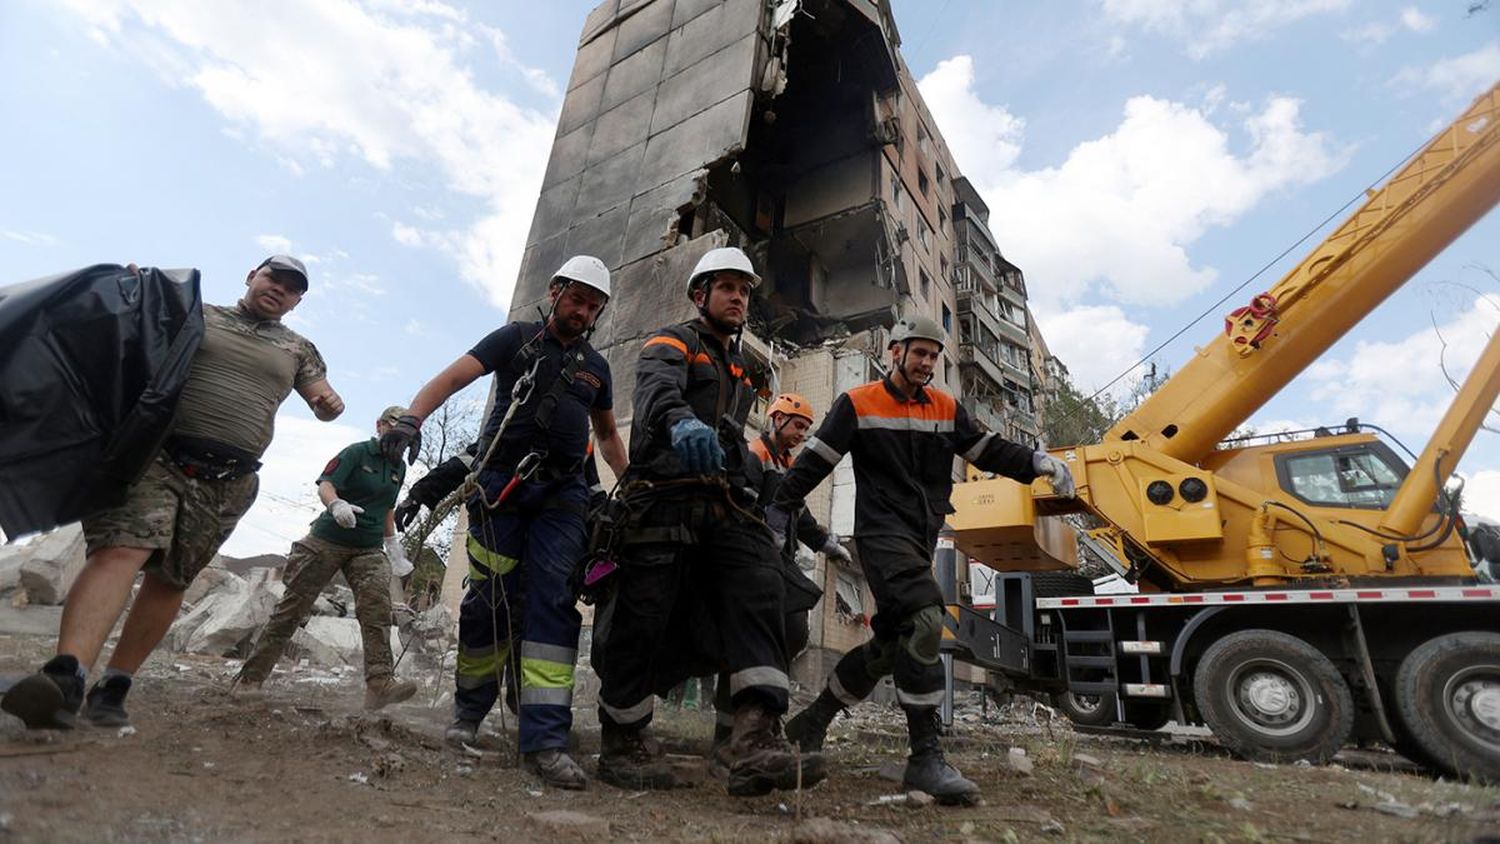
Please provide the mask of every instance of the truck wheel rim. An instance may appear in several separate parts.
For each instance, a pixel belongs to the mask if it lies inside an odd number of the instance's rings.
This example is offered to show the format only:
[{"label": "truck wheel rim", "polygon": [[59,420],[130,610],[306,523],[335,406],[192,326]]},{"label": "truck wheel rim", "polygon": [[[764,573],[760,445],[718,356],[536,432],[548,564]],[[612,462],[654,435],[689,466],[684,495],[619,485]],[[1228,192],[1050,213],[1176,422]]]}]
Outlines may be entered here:
[{"label": "truck wheel rim", "polygon": [[1497,751],[1500,751],[1500,666],[1482,665],[1470,667],[1455,673],[1445,685],[1443,698],[1450,717],[1467,736]]},{"label": "truck wheel rim", "polygon": [[1069,692],[1072,699],[1072,705],[1081,713],[1086,713],[1091,714],[1098,710],[1102,704],[1101,696],[1097,695],[1078,694]]},{"label": "truck wheel rim", "polygon": [[1316,712],[1315,697],[1310,684],[1300,672],[1286,663],[1271,659],[1256,659],[1241,664],[1230,677],[1227,685],[1228,697],[1237,718],[1247,726],[1262,734],[1281,736],[1293,734],[1307,726]]}]

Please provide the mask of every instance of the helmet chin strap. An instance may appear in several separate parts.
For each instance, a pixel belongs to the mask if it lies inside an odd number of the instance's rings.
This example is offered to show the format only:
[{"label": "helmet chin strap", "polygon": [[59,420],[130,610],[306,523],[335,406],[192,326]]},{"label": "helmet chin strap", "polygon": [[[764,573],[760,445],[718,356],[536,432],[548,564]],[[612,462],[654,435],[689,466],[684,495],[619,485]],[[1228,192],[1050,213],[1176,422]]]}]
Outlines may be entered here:
[{"label": "helmet chin strap", "polygon": [[[910,340],[902,341],[902,353],[899,366],[903,379],[909,383],[916,384],[917,380],[913,378],[907,367],[907,358],[909,354],[910,344]],[[925,379],[918,386],[929,386],[935,376],[935,372],[928,374]]]}]

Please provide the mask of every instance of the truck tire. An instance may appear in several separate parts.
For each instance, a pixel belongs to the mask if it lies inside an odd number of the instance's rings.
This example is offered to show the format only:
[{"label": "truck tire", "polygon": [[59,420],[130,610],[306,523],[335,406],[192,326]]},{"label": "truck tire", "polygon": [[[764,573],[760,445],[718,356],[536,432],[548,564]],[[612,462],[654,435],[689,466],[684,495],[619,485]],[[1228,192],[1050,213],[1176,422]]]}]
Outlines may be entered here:
[{"label": "truck tire", "polygon": [[1087,695],[1067,691],[1054,694],[1051,699],[1053,706],[1064,714],[1072,722],[1079,725],[1101,727],[1113,725],[1116,718],[1116,695],[1112,693]]},{"label": "truck tire", "polygon": [[1199,659],[1194,675],[1195,699],[1204,721],[1223,745],[1239,756],[1252,761],[1284,763],[1305,759],[1316,764],[1326,763],[1344,744],[1352,732],[1354,709],[1349,687],[1332,662],[1316,648],[1299,638],[1278,631],[1255,629],[1232,633],[1213,643]]},{"label": "truck tire", "polygon": [[1404,659],[1397,673],[1396,702],[1402,724],[1424,759],[1443,773],[1488,783],[1500,783],[1500,633],[1469,631],[1438,636],[1417,648]]},{"label": "truck tire", "polygon": [[1126,699],[1124,706],[1124,721],[1131,726],[1141,730],[1152,731],[1160,729],[1170,721],[1173,715],[1170,702],[1152,699]]},{"label": "truck tire", "polygon": [[1047,571],[1045,572],[1033,572],[1030,576],[1034,598],[1068,597],[1094,594],[1092,579],[1070,571]]}]

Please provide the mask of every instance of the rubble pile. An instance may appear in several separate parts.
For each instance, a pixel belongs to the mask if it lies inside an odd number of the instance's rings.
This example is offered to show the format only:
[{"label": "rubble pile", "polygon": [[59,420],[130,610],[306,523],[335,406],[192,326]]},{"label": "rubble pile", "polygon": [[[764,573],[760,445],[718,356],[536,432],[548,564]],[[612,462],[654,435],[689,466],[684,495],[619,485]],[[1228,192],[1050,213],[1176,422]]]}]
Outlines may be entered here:
[{"label": "rubble pile", "polygon": [[14,605],[60,605],[84,564],[85,544],[81,526],[72,524],[33,538],[24,545],[0,547],[0,595],[6,595]]}]

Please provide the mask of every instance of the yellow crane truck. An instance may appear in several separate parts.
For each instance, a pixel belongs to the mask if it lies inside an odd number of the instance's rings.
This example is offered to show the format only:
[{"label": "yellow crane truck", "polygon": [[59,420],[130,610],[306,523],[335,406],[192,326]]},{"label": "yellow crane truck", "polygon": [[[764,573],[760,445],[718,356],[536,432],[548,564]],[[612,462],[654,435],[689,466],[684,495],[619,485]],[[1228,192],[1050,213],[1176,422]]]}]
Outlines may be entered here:
[{"label": "yellow crane truck", "polygon": [[[1412,759],[1449,774],[1500,782],[1500,587],[1475,582],[1458,511],[1444,486],[1500,393],[1500,330],[1493,335],[1424,449],[1408,464],[1381,429],[1352,420],[1300,436],[1223,441],[1260,407],[1500,200],[1500,91],[1497,84],[1438,135],[1276,285],[1226,316],[1224,330],[1098,442],[1050,450],[1069,464],[1079,487],[1076,499],[1057,498],[1042,480],[1028,487],[998,478],[957,484],[949,523],[956,552],[998,571],[993,611],[951,603],[945,645],[956,658],[989,668],[1018,688],[1074,701],[1070,716],[1156,729],[1169,721],[1206,725],[1232,752],[1257,761],[1327,760],[1350,740],[1382,740]],[[1137,594],[1094,595],[1089,580],[1071,572],[1077,541],[1139,586]]]}]

